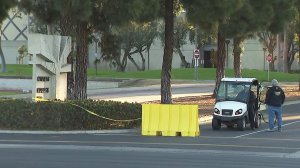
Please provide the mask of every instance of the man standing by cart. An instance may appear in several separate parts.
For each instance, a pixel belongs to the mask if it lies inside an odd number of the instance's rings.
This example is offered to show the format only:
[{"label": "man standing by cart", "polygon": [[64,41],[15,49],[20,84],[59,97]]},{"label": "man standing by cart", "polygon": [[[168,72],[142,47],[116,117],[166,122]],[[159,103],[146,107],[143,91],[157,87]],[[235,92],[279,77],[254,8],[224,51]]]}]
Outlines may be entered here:
[{"label": "man standing by cart", "polygon": [[275,79],[273,79],[272,82],[272,87],[267,90],[266,96],[265,103],[267,106],[269,117],[269,131],[274,131],[274,116],[276,116],[278,125],[278,131],[281,132],[282,122],[282,104],[284,103],[285,99],[285,94],[283,90],[278,86],[278,81]]},{"label": "man standing by cart", "polygon": [[254,130],[255,126],[254,112],[255,110],[255,102],[256,98],[255,94],[250,88],[250,86],[244,86],[244,89],[238,93],[237,97],[235,98],[238,100],[240,100],[246,103],[248,100],[247,107],[249,117],[249,121],[251,129]]}]

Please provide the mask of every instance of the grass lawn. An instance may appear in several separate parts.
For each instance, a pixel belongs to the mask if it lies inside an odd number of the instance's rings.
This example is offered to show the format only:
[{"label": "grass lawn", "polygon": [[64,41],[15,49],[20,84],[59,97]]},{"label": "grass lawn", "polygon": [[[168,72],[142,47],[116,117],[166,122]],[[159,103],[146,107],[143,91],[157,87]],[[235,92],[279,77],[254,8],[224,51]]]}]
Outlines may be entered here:
[{"label": "grass lawn", "polygon": [[[103,71],[99,69],[96,76],[96,70],[93,68],[88,68],[88,77],[91,78],[133,78],[156,79],[160,79],[161,70],[142,71],[128,72]],[[9,64],[7,67],[7,73],[1,73],[0,71],[0,76],[28,76],[28,77],[32,76],[32,66],[30,65]],[[293,73],[293,74],[278,72],[270,72],[269,77],[270,80],[274,78],[282,82],[299,82],[299,73]],[[194,80],[194,68],[187,68],[183,69],[172,69],[172,79],[177,79]],[[243,69],[242,74],[243,77],[254,77],[260,80],[260,81],[264,80],[268,80],[268,72],[266,71]],[[215,80],[215,68],[199,68],[199,75],[198,80]],[[234,77],[234,73],[233,69],[226,69],[225,73],[226,77]]]},{"label": "grass lawn", "polygon": [[[32,65],[24,64],[7,64],[7,72],[4,73],[0,72],[0,76],[22,76],[31,77],[32,75]],[[0,68],[2,68],[2,66],[0,63]]]},{"label": "grass lawn", "polygon": [[[133,72],[129,72],[123,73],[125,72],[103,71],[98,71],[96,76],[96,72],[95,69],[88,69],[88,76],[91,77],[105,77],[110,78],[108,77],[117,78],[139,78],[156,79],[160,79],[161,71],[162,70],[140,71]],[[287,82],[298,82],[299,80],[299,74],[295,73],[292,74],[279,72],[270,72],[269,77],[270,81],[274,78],[282,82],[286,81]],[[194,70],[195,72],[194,68],[186,68],[182,69],[172,69],[172,79],[177,79],[194,80]],[[257,78],[261,81],[263,80],[267,81],[268,79],[268,71],[252,70],[248,69],[244,69],[243,71],[242,69],[242,76],[245,77]],[[201,80],[215,80],[215,73],[216,69],[214,68],[199,68],[199,73],[198,79]],[[234,70],[232,69],[226,69],[225,72],[226,77],[234,77]]]},{"label": "grass lawn", "polygon": [[4,91],[0,91],[0,96],[3,96],[6,95],[4,96],[11,95],[21,94],[23,92],[14,92]]}]

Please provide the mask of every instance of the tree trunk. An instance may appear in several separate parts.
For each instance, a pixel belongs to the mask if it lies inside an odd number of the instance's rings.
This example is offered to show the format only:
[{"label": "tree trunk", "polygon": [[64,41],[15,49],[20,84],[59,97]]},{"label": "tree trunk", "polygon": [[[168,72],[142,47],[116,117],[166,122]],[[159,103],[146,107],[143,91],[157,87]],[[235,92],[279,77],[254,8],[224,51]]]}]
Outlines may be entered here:
[{"label": "tree trunk", "polygon": [[[118,59],[116,59],[116,64],[117,68],[116,71],[119,72],[124,72],[126,67],[126,66],[123,65],[123,63],[120,63],[122,62]],[[126,55],[122,56],[125,57],[125,56]]]},{"label": "tree trunk", "polygon": [[201,31],[199,27],[197,25],[195,33],[196,39],[196,47],[197,49],[201,49],[203,45],[202,42],[203,38],[202,40],[201,33]]},{"label": "tree trunk", "polygon": [[[274,62],[278,59],[276,58],[278,57],[274,56],[274,52],[277,44],[277,35],[275,35],[269,32],[261,32],[263,33],[259,33],[258,35],[260,39],[263,43],[266,48],[267,46],[268,53],[272,55],[272,60],[269,64],[269,61],[267,66],[269,66],[271,71],[274,71],[275,67],[274,69]],[[265,57],[264,59],[266,59]]]},{"label": "tree trunk", "polygon": [[300,74],[299,76],[299,82],[298,87],[298,91],[300,91]]},{"label": "tree trunk", "polygon": [[60,19],[60,23],[61,35],[64,36],[71,36],[72,38],[72,44],[71,51],[68,57],[67,58],[67,63],[70,64],[71,64],[71,72],[68,72],[67,75],[67,98],[70,99],[74,99],[74,63],[73,58],[75,57],[74,54],[74,47],[72,46],[75,46],[76,42],[75,43],[74,31],[71,17],[66,15],[67,16],[62,17],[61,21]]},{"label": "tree trunk", "polygon": [[[298,54],[299,58],[299,64],[300,62],[300,25],[299,23],[299,27],[298,38],[298,50],[299,56]],[[299,73],[299,78],[298,91],[300,91],[300,75]],[[299,16],[299,21],[300,19],[300,14]]]},{"label": "tree trunk", "polygon": [[216,76],[215,86],[214,90],[213,97],[215,97],[221,80],[224,76],[225,72],[225,57],[226,59],[225,52],[225,38],[219,31],[218,34],[218,44],[217,55],[217,59]]},{"label": "tree trunk", "polygon": [[75,74],[75,78],[74,85],[75,83],[74,92],[74,98],[78,100],[82,100],[87,98],[87,92],[86,94],[87,88],[87,69],[88,49],[88,34],[87,23],[85,22],[80,22],[77,24],[76,31],[76,61]]},{"label": "tree trunk", "polygon": [[186,68],[188,67],[188,63],[185,58],[185,57],[180,49],[181,48],[176,48],[177,51],[181,60],[181,65]]},{"label": "tree trunk", "polygon": [[[117,67],[117,71],[120,72],[125,72],[125,71],[127,64],[127,60],[129,53],[128,49],[127,51],[126,49],[123,55],[122,62],[121,60],[121,56],[116,59]],[[114,54],[116,54],[115,52]]]},{"label": "tree trunk", "polygon": [[[129,53],[129,51],[130,49],[127,50],[128,55],[127,53],[127,55],[128,59],[132,62],[139,72],[140,71],[144,71],[145,69],[145,59],[142,52],[147,49],[145,48],[146,49],[139,48],[135,50],[134,51]],[[132,56],[133,54],[137,54],[135,53],[139,53],[140,56],[142,61],[142,66],[140,67],[137,63]],[[126,54],[126,51],[125,52]]]},{"label": "tree trunk", "polygon": [[47,31],[48,35],[53,35],[55,31],[55,29],[54,24],[48,24],[47,27]]},{"label": "tree trunk", "polygon": [[70,99],[74,99],[74,91],[75,87],[74,80],[75,76],[74,71],[74,58],[76,57],[76,53],[74,51],[74,46],[76,46],[76,43],[74,38],[72,38],[72,42],[71,44],[72,48],[70,53],[68,57],[67,58],[67,63],[70,64],[71,64],[71,72],[68,72],[67,75],[67,98]]},{"label": "tree trunk", "polygon": [[148,70],[150,70],[150,49],[151,45],[147,45],[147,58],[148,58],[147,62],[148,66]]},{"label": "tree trunk", "polygon": [[275,61],[277,60],[277,56],[274,56],[274,51],[272,50],[268,52],[270,53],[272,57],[272,61],[270,62],[268,62],[269,69],[270,71],[274,71],[275,69]]},{"label": "tree trunk", "polygon": [[243,39],[240,37],[235,37],[233,40],[234,50],[233,48],[234,60],[234,71],[235,77],[240,78],[241,76],[241,56],[243,44]]},{"label": "tree trunk", "polygon": [[[283,47],[284,45],[283,40],[284,42],[283,33],[282,35],[281,33],[277,35],[277,50],[278,48],[277,55],[278,53],[277,60],[277,71],[279,72],[283,72]],[[276,69],[275,68],[271,66],[272,67],[270,67],[272,71]]]},{"label": "tree trunk", "polygon": [[292,40],[289,40],[288,45],[289,46],[288,49],[287,53],[288,51],[287,64],[287,72],[289,73],[291,72],[291,68],[294,61],[295,55],[297,52],[296,50],[295,52],[295,47]]},{"label": "tree trunk", "polygon": [[288,70],[287,65],[288,67],[288,47],[289,49],[288,42],[288,37],[286,28],[285,28],[283,36],[284,40],[283,38],[283,58],[282,62],[283,66],[283,72],[285,72],[285,74]]},{"label": "tree trunk", "polygon": [[144,71],[145,71],[145,59],[143,55],[142,51],[139,51],[140,56],[142,60],[142,66],[141,70]]},{"label": "tree trunk", "polygon": [[[6,72],[6,64],[4,54],[2,50],[2,46],[1,41],[2,43],[1,38],[1,34],[0,36],[0,54],[2,67],[1,70],[2,73]],[[1,27],[0,25],[0,29],[1,31]]]},{"label": "tree trunk", "polygon": [[65,15],[67,16],[62,17],[61,21],[60,19],[60,23],[61,35],[64,36],[72,36],[72,38],[74,33],[75,33],[73,29],[73,25],[71,16]]},{"label": "tree trunk", "polygon": [[173,33],[174,27],[173,4],[173,0],[165,0],[165,27],[165,40],[164,51],[162,68],[161,77],[161,103],[164,104],[172,104],[171,85],[171,80],[170,82],[171,76],[172,61],[173,53]]},{"label": "tree trunk", "polygon": [[142,70],[136,62],[132,57],[131,55],[128,55],[128,59],[132,62],[139,72],[140,71]]}]

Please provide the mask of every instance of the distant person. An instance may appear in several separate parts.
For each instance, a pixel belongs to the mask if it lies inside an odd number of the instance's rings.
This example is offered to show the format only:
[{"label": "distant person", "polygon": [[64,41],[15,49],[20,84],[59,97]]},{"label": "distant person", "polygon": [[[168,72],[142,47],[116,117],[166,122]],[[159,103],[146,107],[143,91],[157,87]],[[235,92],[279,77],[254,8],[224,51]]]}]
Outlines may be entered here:
[{"label": "distant person", "polygon": [[[245,86],[244,86],[243,90],[240,91],[236,97],[236,98],[238,101],[242,101],[246,103],[247,99],[250,103],[255,103],[255,99],[256,99],[255,93],[251,90],[250,89],[249,87]],[[250,95],[249,93],[250,90]]]},{"label": "distant person", "polygon": [[[255,127],[254,113],[255,109],[255,102],[256,98],[255,93],[251,90],[250,89],[250,88],[245,86],[243,90],[239,92],[236,98],[239,101],[243,101],[241,102],[247,103],[247,108],[249,119],[251,129],[254,129]],[[249,92],[250,90],[250,94]]]},{"label": "distant person", "polygon": [[285,99],[285,94],[283,90],[278,86],[278,81],[275,79],[273,79],[272,82],[272,87],[270,87],[267,91],[266,96],[265,103],[267,106],[267,108],[269,116],[269,131],[274,131],[274,116],[276,116],[278,125],[278,131],[281,132],[282,126],[282,104],[284,103]]},{"label": "distant person", "polygon": [[246,103],[246,101],[249,95],[249,88],[245,86],[244,87],[237,95],[236,98],[238,101],[241,101]]}]

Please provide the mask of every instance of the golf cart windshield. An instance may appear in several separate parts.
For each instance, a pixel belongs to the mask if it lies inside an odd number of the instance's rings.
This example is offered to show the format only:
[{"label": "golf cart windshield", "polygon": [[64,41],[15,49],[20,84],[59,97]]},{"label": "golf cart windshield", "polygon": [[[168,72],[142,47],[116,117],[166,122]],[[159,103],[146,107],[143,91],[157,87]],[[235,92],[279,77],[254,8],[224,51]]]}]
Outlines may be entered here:
[{"label": "golf cart windshield", "polygon": [[251,82],[246,82],[228,81],[221,81],[218,91],[216,99],[217,102],[224,101],[237,101],[245,103],[247,102],[249,95],[249,93]]}]

